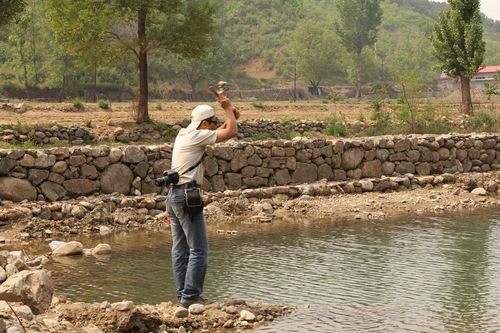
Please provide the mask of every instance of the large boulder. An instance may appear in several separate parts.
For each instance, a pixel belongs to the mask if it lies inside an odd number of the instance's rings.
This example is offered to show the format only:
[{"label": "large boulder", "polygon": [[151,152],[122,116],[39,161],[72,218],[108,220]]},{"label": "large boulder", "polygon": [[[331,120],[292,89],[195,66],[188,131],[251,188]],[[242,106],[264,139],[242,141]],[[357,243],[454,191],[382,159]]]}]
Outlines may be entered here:
[{"label": "large boulder", "polygon": [[42,193],[45,197],[47,199],[50,201],[56,201],[64,197],[67,193],[64,187],[56,183],[50,181],[46,181],[40,185],[40,189]]},{"label": "large boulder", "polygon": [[378,160],[374,160],[363,163],[362,169],[362,173],[363,177],[374,178],[380,178],[382,175],[382,163]]},{"label": "large boulder", "polygon": [[15,178],[11,177],[0,177],[0,199],[13,201],[18,202],[24,200],[34,201],[37,197],[37,192],[35,187],[28,181]]},{"label": "large boulder", "polygon": [[118,192],[124,194],[128,194],[133,180],[134,176],[131,170],[124,164],[119,163],[110,165],[103,173],[101,179],[101,191],[104,193],[109,193]]},{"label": "large boulder", "polygon": [[122,162],[134,164],[138,163],[142,161],[146,160],[146,155],[143,150],[138,147],[134,146],[129,146],[125,148],[123,157],[122,158]]},{"label": "large boulder", "polygon": [[361,162],[364,156],[364,151],[358,148],[353,148],[355,149],[350,149],[343,153],[342,156],[342,168],[345,170],[355,169]]},{"label": "large boulder", "polygon": [[63,182],[63,186],[67,191],[68,192],[73,195],[85,195],[90,194],[98,190],[98,183],[94,181],[86,179],[71,179]]},{"label": "large boulder", "polygon": [[0,176],[4,176],[8,175],[11,169],[16,165],[16,161],[12,159],[8,158],[0,158]]},{"label": "large boulder", "polygon": [[28,270],[24,270],[11,276],[0,286],[0,299],[10,302],[21,302],[24,304],[29,306],[35,314],[39,314],[45,312],[50,306],[54,290],[54,284],[45,270],[38,270],[32,271]]},{"label": "large boulder", "polygon": [[309,183],[314,182],[317,180],[318,176],[318,167],[314,164],[297,162],[296,169],[293,174],[292,177],[293,182],[298,183]]}]

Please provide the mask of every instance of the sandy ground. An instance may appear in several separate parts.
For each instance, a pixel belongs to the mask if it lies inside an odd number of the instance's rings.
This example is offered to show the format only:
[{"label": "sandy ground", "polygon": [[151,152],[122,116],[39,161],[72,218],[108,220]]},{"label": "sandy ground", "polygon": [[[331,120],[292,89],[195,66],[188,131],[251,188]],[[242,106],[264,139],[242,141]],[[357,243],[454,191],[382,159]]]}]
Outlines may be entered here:
[{"label": "sandy ground", "polygon": [[[37,124],[82,125],[90,121],[94,127],[106,126],[110,122],[116,126],[129,127],[135,126],[133,119],[133,104],[129,102],[125,103],[112,103],[110,112],[100,109],[96,103],[86,103],[85,111],[73,112],[63,112],[62,109],[71,107],[71,103],[55,103],[25,102],[26,113],[17,113],[12,111],[0,110],[0,124],[22,124],[33,125]],[[350,102],[323,103],[322,101],[302,101],[295,103],[279,101],[267,102],[246,102],[234,101],[234,105],[241,110],[241,120],[258,119],[287,120],[325,120],[335,114],[344,116],[348,120],[356,120],[361,113],[368,119],[371,111],[370,105],[365,102],[356,103]],[[182,102],[165,102],[159,101],[150,103],[150,116],[153,120],[171,123],[189,118],[191,110],[200,103]],[[460,115],[459,105],[454,103],[432,103],[437,112],[448,112],[452,117]],[[223,117],[223,112],[214,101],[206,102],[216,108],[219,117]],[[500,105],[496,105],[496,110],[500,113]],[[158,109],[161,104],[161,110]]]}]

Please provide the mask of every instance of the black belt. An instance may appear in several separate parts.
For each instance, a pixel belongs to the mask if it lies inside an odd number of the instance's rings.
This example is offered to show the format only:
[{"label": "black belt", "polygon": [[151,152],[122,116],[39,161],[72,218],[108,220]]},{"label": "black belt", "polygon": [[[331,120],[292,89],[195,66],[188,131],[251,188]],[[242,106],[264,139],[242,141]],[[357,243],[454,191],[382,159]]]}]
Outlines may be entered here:
[{"label": "black belt", "polygon": [[173,188],[176,189],[183,189],[192,188],[196,188],[200,187],[195,183],[197,182],[188,182],[188,183],[173,185]]}]

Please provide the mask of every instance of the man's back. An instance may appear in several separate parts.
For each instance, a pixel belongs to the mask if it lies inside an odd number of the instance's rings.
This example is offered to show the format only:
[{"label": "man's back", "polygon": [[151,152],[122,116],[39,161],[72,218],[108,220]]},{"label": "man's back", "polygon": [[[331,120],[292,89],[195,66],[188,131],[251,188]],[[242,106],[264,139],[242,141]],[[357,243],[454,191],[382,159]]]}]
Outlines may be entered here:
[{"label": "man's back", "polygon": [[198,130],[196,129],[181,129],[176,138],[172,154],[172,169],[176,170],[181,176],[178,184],[183,184],[195,180],[197,184],[202,185],[204,176],[204,169],[202,164],[187,173],[186,171],[200,161],[204,153],[206,146],[215,143],[217,138],[217,134],[216,131],[205,129]]}]

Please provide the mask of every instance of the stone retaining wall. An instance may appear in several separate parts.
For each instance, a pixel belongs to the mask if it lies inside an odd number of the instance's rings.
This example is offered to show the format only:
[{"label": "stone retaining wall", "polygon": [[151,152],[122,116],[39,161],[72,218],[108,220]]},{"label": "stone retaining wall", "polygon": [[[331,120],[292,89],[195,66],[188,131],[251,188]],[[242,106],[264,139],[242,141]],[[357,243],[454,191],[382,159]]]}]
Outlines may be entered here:
[{"label": "stone retaining wall", "polygon": [[[111,132],[106,134],[98,133],[93,133],[87,128],[76,125],[68,127],[62,126],[36,126],[32,128],[17,126],[7,126],[3,125],[0,129],[0,141],[15,144],[20,144],[29,141],[34,144],[51,144],[68,143],[76,145],[88,144],[98,142],[119,142],[123,143],[151,141],[157,142],[164,141],[171,138],[180,128],[188,126],[190,120],[186,120],[168,125],[163,129],[158,129],[153,125],[136,128],[130,130],[119,127],[119,126],[112,128]],[[322,132],[326,126],[324,122],[318,121],[302,121],[284,122],[258,119],[240,122],[238,135],[240,139],[256,137],[263,134],[269,138],[281,138],[284,136],[288,136],[292,133],[302,134],[306,132]]]},{"label": "stone retaining wall", "polygon": [[[409,174],[424,175],[448,173],[483,172],[500,169],[500,135],[494,134],[468,135],[375,137],[359,139],[330,141],[315,139],[261,141],[252,143],[240,142],[221,144],[209,148],[204,162],[206,179],[203,186],[206,191],[219,191],[293,184],[310,183],[322,179],[341,181],[349,179],[376,178]],[[57,148],[38,150],[0,150],[0,199],[16,201],[27,200],[44,200],[53,201],[96,193],[119,193],[137,195],[162,192],[161,188],[155,186],[154,179],[171,166],[171,145],[167,144],[162,146],[90,147]]]},{"label": "stone retaining wall", "polygon": [[0,141],[7,142],[13,144],[18,144],[29,141],[35,144],[50,144],[69,143],[77,145],[94,142],[96,138],[87,129],[77,126],[66,127],[56,126],[58,125],[50,127],[36,126],[32,128],[11,126],[8,128],[0,129]]}]

